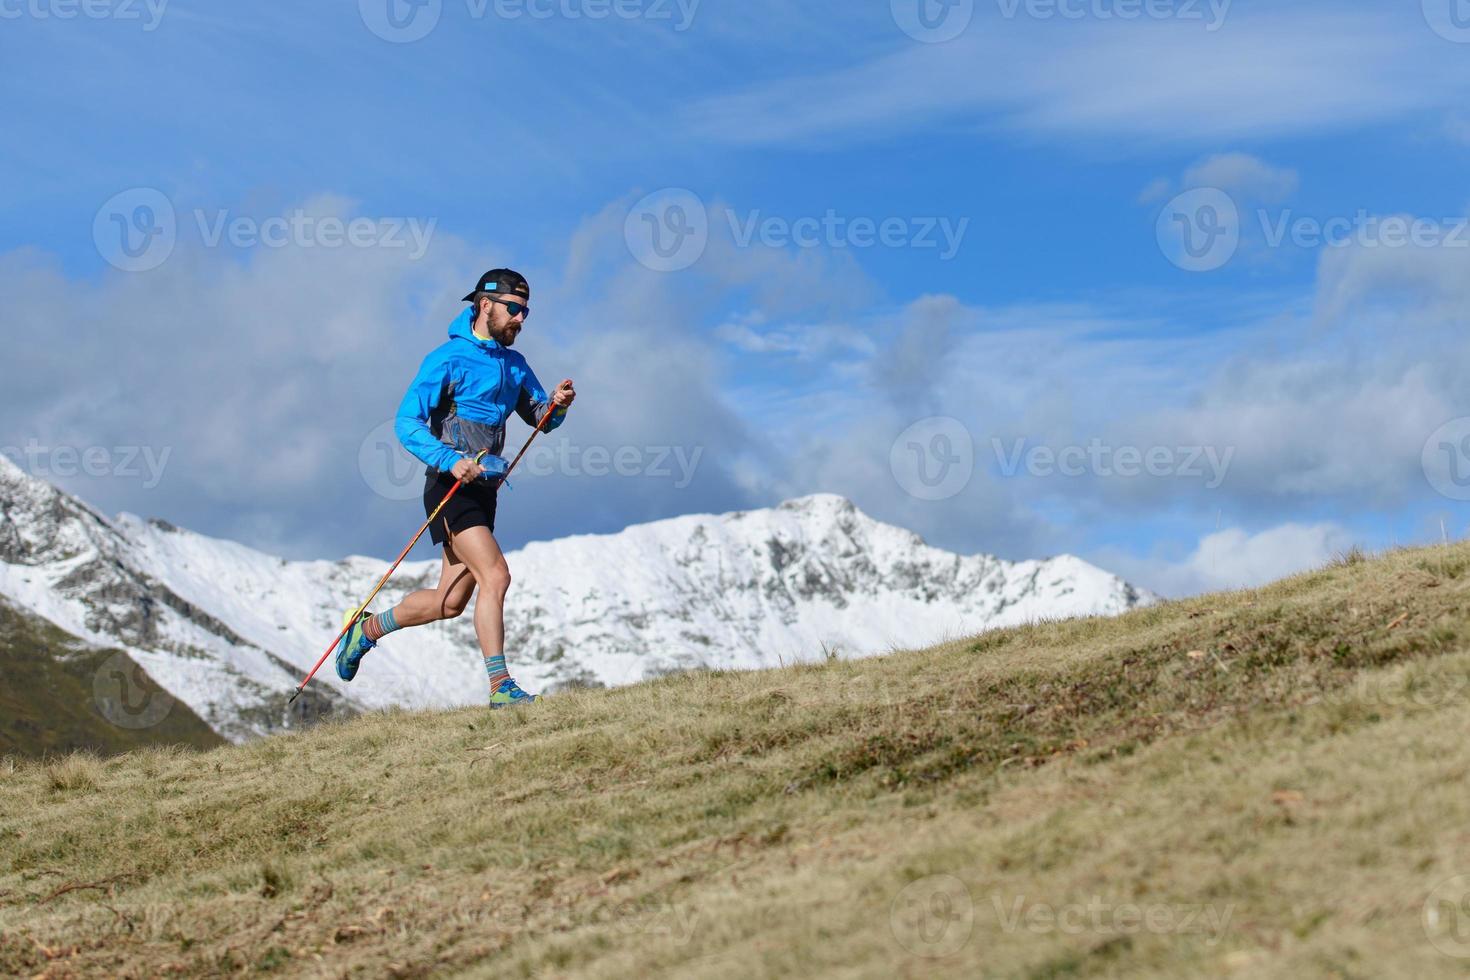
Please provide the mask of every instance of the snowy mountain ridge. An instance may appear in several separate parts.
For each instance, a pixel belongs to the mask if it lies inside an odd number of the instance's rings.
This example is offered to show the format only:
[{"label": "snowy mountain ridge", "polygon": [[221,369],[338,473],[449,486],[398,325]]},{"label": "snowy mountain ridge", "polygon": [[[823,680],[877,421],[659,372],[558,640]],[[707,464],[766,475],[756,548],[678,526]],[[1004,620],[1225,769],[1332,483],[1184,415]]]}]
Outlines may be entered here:
[{"label": "snowy mountain ridge", "polygon": [[[866,656],[1044,618],[1119,613],[1154,598],[1073,556],[1014,563],[983,555],[961,556],[926,545],[915,533],[870,519],[844,498],[823,494],[790,501],[773,508],[720,515],[688,515],[631,527],[615,534],[574,536],[527,546],[507,555],[514,579],[507,607],[507,653],[518,680],[531,691],[571,684],[624,684],[670,671],[699,667],[754,668],[836,655]],[[294,715],[285,711],[286,698],[389,563],[366,557],[292,563],[247,547],[126,514],[112,520],[0,457],[0,594],[84,640],[124,648],[165,688],[227,737],[238,740],[288,727],[323,711],[463,705],[483,701],[485,681],[470,616],[395,633],[369,655],[356,682],[343,685],[327,663]],[[413,588],[433,588],[441,571],[439,559],[403,564],[373,608],[386,609]]]}]

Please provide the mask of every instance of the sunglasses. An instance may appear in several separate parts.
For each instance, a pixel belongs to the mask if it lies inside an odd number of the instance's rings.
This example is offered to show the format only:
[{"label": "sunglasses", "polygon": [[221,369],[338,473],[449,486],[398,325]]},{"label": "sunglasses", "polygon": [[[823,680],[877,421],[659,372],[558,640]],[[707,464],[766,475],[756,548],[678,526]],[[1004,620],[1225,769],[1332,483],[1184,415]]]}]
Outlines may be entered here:
[{"label": "sunglasses", "polygon": [[504,306],[511,317],[523,316],[525,318],[529,318],[530,308],[528,305],[510,301],[507,301],[491,297],[490,302]]}]

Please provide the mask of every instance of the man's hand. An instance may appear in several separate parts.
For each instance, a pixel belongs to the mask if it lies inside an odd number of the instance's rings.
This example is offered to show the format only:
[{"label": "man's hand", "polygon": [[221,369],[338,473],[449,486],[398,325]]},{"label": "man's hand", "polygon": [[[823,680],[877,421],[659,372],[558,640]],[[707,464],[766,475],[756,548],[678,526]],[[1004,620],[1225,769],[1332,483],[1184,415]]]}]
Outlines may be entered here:
[{"label": "man's hand", "polygon": [[566,379],[561,382],[553,393],[551,401],[553,410],[565,409],[571,405],[575,399],[576,395],[572,379]]},{"label": "man's hand", "polygon": [[485,472],[484,468],[470,458],[462,458],[452,466],[451,474],[462,484],[469,484],[480,478]]}]

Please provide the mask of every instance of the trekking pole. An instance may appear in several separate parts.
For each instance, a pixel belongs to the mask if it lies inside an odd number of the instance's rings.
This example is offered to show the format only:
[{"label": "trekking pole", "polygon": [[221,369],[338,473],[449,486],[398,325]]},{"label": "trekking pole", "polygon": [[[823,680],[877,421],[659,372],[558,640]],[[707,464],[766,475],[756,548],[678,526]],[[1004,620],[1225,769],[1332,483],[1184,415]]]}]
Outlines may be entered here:
[{"label": "trekking pole", "polygon": [[[360,604],[288,701],[288,708],[295,702],[336,647],[383,588],[396,570],[444,508],[464,484],[456,479],[455,483],[366,599]],[[550,406],[501,479],[501,484],[505,481],[552,415],[553,410]],[[489,453],[486,449],[473,458],[477,464]]]}]

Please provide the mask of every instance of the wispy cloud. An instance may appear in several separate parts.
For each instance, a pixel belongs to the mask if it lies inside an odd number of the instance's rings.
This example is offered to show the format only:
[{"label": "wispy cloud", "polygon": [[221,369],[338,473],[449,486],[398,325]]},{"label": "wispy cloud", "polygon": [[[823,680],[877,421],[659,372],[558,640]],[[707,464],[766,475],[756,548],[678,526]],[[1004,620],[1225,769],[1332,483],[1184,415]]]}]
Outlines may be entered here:
[{"label": "wispy cloud", "polygon": [[801,74],[694,101],[686,116],[690,125],[707,137],[735,143],[825,145],[868,140],[945,123],[973,123],[1042,138],[1128,139],[1149,143],[1202,143],[1324,130],[1396,119],[1407,112],[1458,105],[1470,84],[1458,69],[1460,53],[1430,32],[1416,10],[1368,12],[1321,4],[1284,12],[1238,11],[1221,30],[1210,32],[1192,22],[1071,22],[978,21],[959,39],[940,45],[907,44],[851,67],[814,74]]}]

